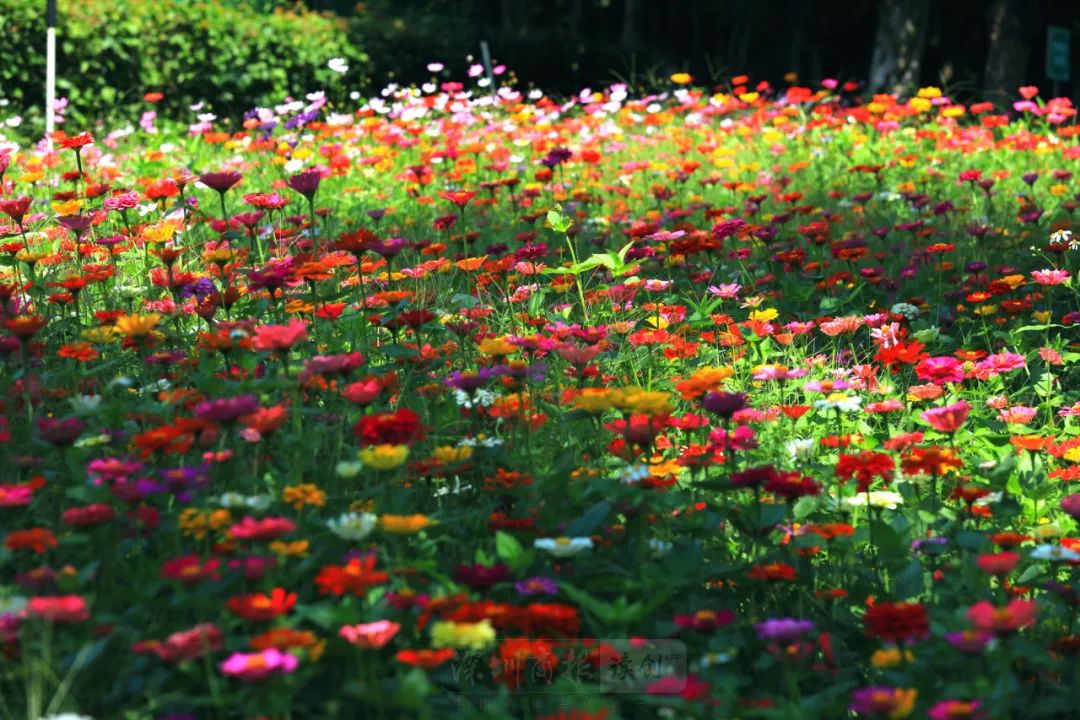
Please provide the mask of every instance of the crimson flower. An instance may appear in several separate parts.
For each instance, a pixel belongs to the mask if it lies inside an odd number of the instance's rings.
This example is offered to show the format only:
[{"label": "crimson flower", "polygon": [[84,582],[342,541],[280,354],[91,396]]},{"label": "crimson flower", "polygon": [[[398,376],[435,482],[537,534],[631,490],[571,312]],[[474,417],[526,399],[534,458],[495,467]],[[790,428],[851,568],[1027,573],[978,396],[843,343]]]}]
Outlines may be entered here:
[{"label": "crimson flower", "polygon": [[13,199],[0,200],[0,212],[8,216],[15,222],[21,225],[22,221],[32,202],[31,198],[25,196]]},{"label": "crimson flower", "polygon": [[222,194],[223,194],[240,182],[243,177],[240,173],[233,171],[205,173],[199,176],[199,181],[204,185]]}]

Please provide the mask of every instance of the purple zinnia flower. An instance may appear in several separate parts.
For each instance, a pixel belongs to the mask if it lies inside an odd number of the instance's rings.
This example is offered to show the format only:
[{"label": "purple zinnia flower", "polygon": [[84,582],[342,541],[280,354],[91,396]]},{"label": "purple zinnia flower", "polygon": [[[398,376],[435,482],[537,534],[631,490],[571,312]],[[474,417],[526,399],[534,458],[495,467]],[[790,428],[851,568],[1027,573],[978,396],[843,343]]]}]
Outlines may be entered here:
[{"label": "purple zinnia flower", "polygon": [[702,404],[705,409],[717,415],[726,420],[730,419],[735,413],[747,407],[747,396],[743,393],[709,392],[703,397]]},{"label": "purple zinnia flower", "polygon": [[719,223],[712,228],[712,234],[717,239],[723,239],[737,234],[745,225],[745,221],[740,218],[726,220]]},{"label": "purple zinnia flower", "polygon": [[254,395],[243,395],[234,397],[214,399],[201,402],[196,405],[194,411],[195,416],[203,420],[208,420],[218,423],[225,424],[234,422],[243,416],[256,412],[259,408],[259,403]]},{"label": "purple zinnia flower", "polygon": [[558,591],[558,587],[556,582],[550,578],[539,576],[522,580],[514,584],[514,588],[519,594],[529,596],[541,594],[546,595],[556,595]]},{"label": "purple zinnia flower", "polygon": [[199,176],[199,181],[204,185],[222,194],[240,182],[243,176],[240,173],[232,171],[205,173]]},{"label": "purple zinnia flower", "polygon": [[291,176],[286,182],[288,186],[309,200],[313,198],[317,191],[321,181],[322,177],[321,173],[315,169],[310,169]]},{"label": "purple zinnia flower", "polygon": [[498,583],[508,579],[510,574],[509,567],[502,562],[492,566],[480,564],[463,564],[458,567],[453,574],[453,579],[475,590],[485,590]]},{"label": "purple zinnia flower", "polygon": [[792,618],[778,618],[766,620],[753,626],[760,640],[770,642],[791,643],[801,638],[813,630],[814,625],[811,621]]}]

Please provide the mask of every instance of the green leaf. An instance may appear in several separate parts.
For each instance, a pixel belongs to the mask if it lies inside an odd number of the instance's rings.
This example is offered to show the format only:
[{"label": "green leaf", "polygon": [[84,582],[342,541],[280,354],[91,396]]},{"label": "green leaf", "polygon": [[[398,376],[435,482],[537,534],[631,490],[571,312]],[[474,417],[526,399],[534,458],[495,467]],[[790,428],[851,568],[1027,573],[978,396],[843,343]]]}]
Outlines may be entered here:
[{"label": "green leaf", "polygon": [[1025,585],[1036,578],[1043,574],[1044,568],[1037,564],[1033,564],[1023,571],[1014,583],[1019,586]]},{"label": "green leaf", "polygon": [[988,541],[983,533],[972,531],[962,531],[956,534],[956,542],[962,548],[974,552],[979,552],[985,547]]},{"label": "green leaf", "polygon": [[894,590],[897,598],[902,600],[919,595],[925,589],[925,575],[921,564],[918,559],[912,559],[904,569],[897,573],[894,579]]},{"label": "green leaf", "polygon": [[567,530],[567,534],[571,536],[583,536],[588,535],[596,529],[608,514],[610,510],[610,504],[606,501],[600,501],[591,507],[579,518],[570,523]]},{"label": "green leaf", "polygon": [[816,498],[809,496],[804,496],[795,503],[793,511],[795,520],[799,521],[805,518],[814,512],[818,506],[818,502]]},{"label": "green leaf", "polygon": [[513,566],[516,560],[520,558],[524,552],[524,548],[520,542],[511,535],[503,531],[498,531],[495,538],[496,554],[502,560]]},{"label": "green leaf", "polygon": [[573,223],[571,219],[563,215],[561,211],[562,209],[560,205],[556,205],[554,209],[548,211],[547,216],[547,223],[555,232],[564,233],[571,227]]}]

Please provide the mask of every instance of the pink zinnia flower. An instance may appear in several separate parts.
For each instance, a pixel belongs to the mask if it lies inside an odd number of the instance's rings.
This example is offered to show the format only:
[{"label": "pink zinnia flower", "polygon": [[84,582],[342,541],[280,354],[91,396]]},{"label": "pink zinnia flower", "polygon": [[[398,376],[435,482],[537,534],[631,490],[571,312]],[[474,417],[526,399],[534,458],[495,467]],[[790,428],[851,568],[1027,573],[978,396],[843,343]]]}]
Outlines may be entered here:
[{"label": "pink zinnia flower", "polygon": [[989,356],[976,364],[975,375],[979,380],[985,380],[1003,373],[1023,368],[1027,365],[1025,356],[1005,351]]},{"label": "pink zinnia flower", "polygon": [[1043,347],[1038,351],[1041,359],[1049,365],[1060,365],[1064,364],[1064,360],[1060,353],[1053,348],[1047,347]]},{"label": "pink zinnia flower", "polygon": [[708,291],[711,295],[725,299],[735,299],[742,288],[740,284],[734,283],[722,284],[718,286],[709,286]]},{"label": "pink zinnia flower", "polygon": [[804,384],[803,389],[808,392],[821,392],[827,394],[844,390],[849,388],[850,384],[842,380],[813,380]]},{"label": "pink zinnia flower", "polygon": [[943,385],[947,383],[961,383],[965,377],[961,362],[955,358],[947,356],[925,358],[915,365],[915,373],[920,380],[929,381],[936,385]]},{"label": "pink zinnia flower", "polygon": [[921,413],[920,417],[940,432],[953,433],[965,422],[971,409],[970,405],[965,400],[950,405],[934,408]]},{"label": "pink zinnia flower", "polygon": [[1034,281],[1043,286],[1051,286],[1060,285],[1065,283],[1070,279],[1070,274],[1067,270],[1047,269],[1034,271],[1031,274]]},{"label": "pink zinnia flower", "polygon": [[298,659],[294,656],[274,648],[270,648],[257,653],[235,653],[223,662],[220,667],[223,674],[239,678],[246,681],[260,681],[277,674],[288,674],[294,671],[299,663]]},{"label": "pink zinnia flower", "polygon": [[852,316],[842,317],[823,322],[819,326],[822,332],[831,337],[854,332],[862,326],[865,322],[862,317]]},{"label": "pink zinnia flower", "polygon": [[365,649],[378,649],[383,647],[398,634],[401,627],[399,623],[386,620],[381,620],[371,623],[344,626],[340,628],[339,635],[353,645]]},{"label": "pink zinnia flower", "polygon": [[889,399],[877,402],[865,406],[864,411],[871,413],[885,413],[899,411],[904,409],[904,404],[898,400],[894,399]]},{"label": "pink zinnia flower", "polygon": [[265,351],[287,350],[297,343],[307,338],[307,326],[305,322],[294,318],[289,321],[288,325],[264,325],[255,329],[253,343],[256,350]]},{"label": "pink zinnia flower", "polygon": [[1010,408],[1000,410],[998,416],[1001,421],[1009,424],[1026,425],[1035,417],[1038,411],[1036,408],[1025,406],[1014,406]]},{"label": "pink zinnia flower", "polygon": [[967,613],[967,617],[976,629],[986,632],[990,632],[1000,635],[1014,632],[1024,627],[1034,624],[1037,607],[1036,602],[1028,600],[1013,599],[1005,607],[996,607],[988,601],[982,601],[970,607]]},{"label": "pink zinnia flower", "polygon": [[40,596],[30,598],[25,609],[26,616],[41,619],[48,622],[60,623],[81,622],[88,620],[90,616],[89,609],[85,600],[80,595],[66,595],[62,596]]},{"label": "pink zinnia flower", "polygon": [[297,525],[291,520],[284,517],[271,517],[259,519],[246,515],[242,520],[230,527],[229,534],[233,539],[242,540],[264,541],[276,539],[295,530]]}]

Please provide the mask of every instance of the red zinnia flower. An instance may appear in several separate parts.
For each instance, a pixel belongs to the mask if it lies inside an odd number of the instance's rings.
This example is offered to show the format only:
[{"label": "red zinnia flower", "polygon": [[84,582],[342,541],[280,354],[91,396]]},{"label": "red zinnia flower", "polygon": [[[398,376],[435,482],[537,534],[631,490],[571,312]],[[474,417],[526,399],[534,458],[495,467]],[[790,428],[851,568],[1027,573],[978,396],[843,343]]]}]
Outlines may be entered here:
[{"label": "red zinnia flower", "polygon": [[783,581],[794,582],[796,578],[796,569],[788,564],[780,562],[763,564],[755,564],[751,569],[748,575],[749,578],[772,582],[775,581]]},{"label": "red zinnia flower", "polygon": [[867,635],[886,641],[896,642],[919,639],[927,636],[929,632],[929,620],[926,608],[919,602],[879,602],[867,610],[864,619]]},{"label": "red zinnia flower", "polygon": [[455,657],[457,651],[448,648],[438,650],[418,649],[408,649],[400,651],[395,655],[395,659],[401,663],[427,670],[431,670],[439,667]]},{"label": "red zinnia flower", "polygon": [[44,554],[47,549],[58,546],[58,541],[52,531],[44,528],[34,528],[27,530],[9,532],[5,541],[5,547],[10,550],[30,549],[39,554]]},{"label": "red zinnia flower", "polygon": [[21,225],[23,218],[30,207],[32,202],[31,198],[27,197],[20,197],[15,199],[0,200],[0,212],[8,216],[15,222]]},{"label": "red zinnia flower", "polygon": [[423,439],[425,433],[419,417],[415,412],[407,408],[401,408],[392,413],[383,413],[362,417],[353,428],[354,435],[359,439],[361,446],[379,445],[386,444],[394,445],[407,444]]},{"label": "red zinnia flower", "polygon": [[1006,575],[1013,570],[1021,558],[1020,553],[1010,552],[1002,552],[991,554],[984,554],[979,556],[976,561],[978,566],[982,571],[992,575]]},{"label": "red zinnia flower", "polygon": [[875,477],[879,477],[886,486],[892,478],[895,467],[895,463],[892,457],[884,453],[869,451],[864,451],[853,455],[841,454],[835,470],[836,476],[845,480],[856,479],[858,491],[865,492]]},{"label": "red zinnia flower", "polygon": [[459,208],[463,208],[478,194],[474,191],[446,191],[439,193],[439,197],[452,203]]},{"label": "red zinnia flower", "polygon": [[204,561],[197,555],[193,554],[177,557],[162,564],[161,573],[161,578],[176,580],[186,584],[192,584],[207,580],[215,580],[219,577],[218,570],[220,566],[220,560],[213,558]]},{"label": "red zinnia flower", "polygon": [[227,604],[228,609],[236,615],[250,621],[257,622],[263,622],[271,620],[290,611],[295,605],[297,601],[297,593],[288,593],[282,588],[274,588],[269,596],[263,593],[258,593],[231,597]]},{"label": "red zinnia flower", "polygon": [[767,492],[782,497],[789,502],[805,496],[819,495],[821,488],[811,477],[804,476],[797,472],[778,473],[766,481],[764,488]]},{"label": "red zinnia flower", "polygon": [[375,570],[377,559],[373,553],[361,558],[355,558],[351,560],[344,566],[333,565],[325,566],[316,577],[315,582],[321,594],[331,594],[339,596],[348,593],[361,596],[370,587],[387,582],[389,578],[388,572]]}]

